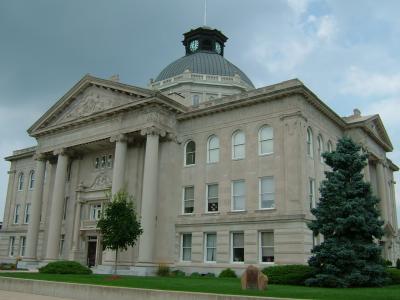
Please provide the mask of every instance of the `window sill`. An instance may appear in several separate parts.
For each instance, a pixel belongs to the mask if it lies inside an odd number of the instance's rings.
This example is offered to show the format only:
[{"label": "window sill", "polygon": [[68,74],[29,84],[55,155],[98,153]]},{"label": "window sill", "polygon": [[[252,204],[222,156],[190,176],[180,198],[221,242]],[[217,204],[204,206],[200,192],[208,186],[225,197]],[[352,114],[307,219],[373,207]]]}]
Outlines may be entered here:
[{"label": "window sill", "polygon": [[271,265],[269,266],[275,265],[275,262],[259,262],[259,264],[266,265]]},{"label": "window sill", "polygon": [[269,152],[271,153],[259,153],[259,156],[270,156],[274,154],[274,152]]},{"label": "window sill", "polygon": [[235,261],[231,261],[232,264],[244,264],[244,261],[236,262]]},{"label": "window sill", "polygon": [[218,215],[221,213],[218,211],[214,211],[216,212],[206,212],[201,215]]},{"label": "window sill", "polygon": [[215,264],[218,262],[214,261],[204,261],[205,264]]},{"label": "window sill", "polygon": [[235,210],[237,211],[232,210],[232,211],[227,212],[227,214],[244,214],[248,212],[245,210]]},{"label": "window sill", "polygon": [[236,158],[232,157],[232,161],[241,161],[245,160],[245,157],[241,158]]},{"label": "window sill", "polygon": [[179,215],[180,217],[193,216],[196,214],[194,213],[183,213]]},{"label": "window sill", "polygon": [[261,208],[254,210],[257,212],[272,211],[276,211],[276,208]]},{"label": "window sill", "polygon": [[208,162],[205,164],[210,165],[215,165],[219,163],[219,161],[215,162]]},{"label": "window sill", "polygon": [[196,166],[196,164],[192,164],[188,165],[184,165],[184,168],[187,168]]}]

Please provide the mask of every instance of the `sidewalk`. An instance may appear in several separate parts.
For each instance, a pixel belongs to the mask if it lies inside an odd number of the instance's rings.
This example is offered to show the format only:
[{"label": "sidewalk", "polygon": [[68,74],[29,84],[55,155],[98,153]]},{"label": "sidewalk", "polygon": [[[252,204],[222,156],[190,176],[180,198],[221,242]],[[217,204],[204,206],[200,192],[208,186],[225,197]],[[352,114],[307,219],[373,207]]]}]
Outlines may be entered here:
[{"label": "sidewalk", "polygon": [[73,300],[71,299],[63,298],[38,295],[23,293],[0,290],[0,300]]}]

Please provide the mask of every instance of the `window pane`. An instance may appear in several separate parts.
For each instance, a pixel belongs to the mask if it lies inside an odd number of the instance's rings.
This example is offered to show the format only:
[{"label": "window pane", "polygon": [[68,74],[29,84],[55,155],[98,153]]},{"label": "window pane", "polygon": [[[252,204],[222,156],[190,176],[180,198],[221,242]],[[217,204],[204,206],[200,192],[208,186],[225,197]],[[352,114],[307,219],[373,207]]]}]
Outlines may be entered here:
[{"label": "window pane", "polygon": [[233,251],[233,261],[236,262],[243,262],[244,260],[244,248],[234,248]]},{"label": "window pane", "polygon": [[265,140],[267,141],[262,141],[261,144],[261,152],[262,154],[271,153],[273,152],[273,140]]},{"label": "window pane", "polygon": [[270,247],[265,247],[267,248],[262,248],[262,262],[274,262],[274,248]]},{"label": "window pane", "polygon": [[194,187],[185,187],[185,197],[184,195],[185,200],[194,199]]},{"label": "window pane", "polygon": [[214,149],[219,148],[219,140],[217,136],[214,136],[210,138],[209,141],[209,149]]},{"label": "window pane", "polygon": [[274,245],[274,236],[272,232],[262,232],[261,235],[261,246],[264,247],[269,246],[273,247]]},{"label": "window pane", "polygon": [[195,149],[196,151],[195,143],[192,141],[191,141],[186,144],[186,151],[185,164],[188,165],[195,164]]},{"label": "window pane", "polygon": [[273,132],[272,127],[268,126],[265,126],[261,129],[260,134],[260,140],[274,139],[273,138]]},{"label": "window pane", "polygon": [[194,209],[194,201],[192,200],[188,201],[185,201],[184,213],[193,213]]},{"label": "window pane", "polygon": [[191,259],[191,248],[183,248],[182,253],[183,257],[182,258],[183,261],[190,261]]},{"label": "window pane", "polygon": [[239,159],[240,158],[244,158],[245,156],[245,145],[236,145],[235,147],[234,145],[233,151],[234,149],[233,158]]},{"label": "window pane", "polygon": [[207,234],[206,239],[207,247],[216,247],[216,234]]},{"label": "window pane", "polygon": [[241,131],[237,132],[234,136],[234,145],[244,144],[245,142],[245,136],[243,132]]},{"label": "window pane", "polygon": [[216,184],[211,184],[213,185],[208,185],[208,196],[209,200],[211,198],[217,198],[218,196],[218,185]]},{"label": "window pane", "polygon": [[245,210],[245,198],[242,196],[234,196],[234,202],[233,209],[236,210]]},{"label": "window pane", "polygon": [[261,179],[261,193],[272,193],[274,190],[274,185],[273,178],[271,177],[265,177]]},{"label": "window pane", "polygon": [[242,233],[233,233],[233,247],[243,247],[244,245],[244,234]]},{"label": "window pane", "polygon": [[240,196],[244,195],[245,188],[244,183],[244,181],[234,181],[233,184],[233,192],[234,196]]},{"label": "window pane", "polygon": [[192,235],[190,234],[183,234],[183,247],[191,247],[192,241]]},{"label": "window pane", "polygon": [[219,160],[219,149],[211,149],[213,150],[209,150],[209,162],[218,162]]}]

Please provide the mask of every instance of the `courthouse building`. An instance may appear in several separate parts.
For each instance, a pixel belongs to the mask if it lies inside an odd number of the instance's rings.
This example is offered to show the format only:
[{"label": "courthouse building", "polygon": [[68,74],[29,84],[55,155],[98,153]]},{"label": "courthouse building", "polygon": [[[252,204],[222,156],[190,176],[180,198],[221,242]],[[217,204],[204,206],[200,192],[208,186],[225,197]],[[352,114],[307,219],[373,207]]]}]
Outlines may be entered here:
[{"label": "courthouse building", "polygon": [[0,236],[0,262],[11,262],[21,255],[24,266],[36,265],[60,259],[75,260],[93,267],[99,272],[107,272],[115,261],[111,251],[102,251],[101,238],[96,226],[109,191],[115,192],[124,189],[133,196],[144,232],[135,246],[122,253],[118,262],[122,271],[133,274],[149,274],[161,263],[189,272],[217,272],[229,266],[240,272],[249,264],[306,264],[314,243],[320,243],[322,238],[313,236],[306,224],[313,218],[309,210],[318,202],[320,184],[328,168],[321,156],[322,152],[334,150],[337,140],[346,135],[357,141],[370,156],[364,173],[374,192],[380,199],[381,216],[384,221],[383,256],[393,262],[398,256],[397,227],[393,172],[399,169],[385,155],[394,149],[378,114],[365,116],[356,108],[351,116],[340,117],[299,80],[294,79],[257,89],[243,72],[224,57],[224,49],[227,37],[219,31],[208,27],[200,27],[184,34],[185,55],[167,66],[145,89],[119,82],[118,76],[103,80],[87,74],[80,80],[39,119],[27,131],[36,140],[37,146],[15,151],[7,159],[10,163],[9,177],[3,227]]}]

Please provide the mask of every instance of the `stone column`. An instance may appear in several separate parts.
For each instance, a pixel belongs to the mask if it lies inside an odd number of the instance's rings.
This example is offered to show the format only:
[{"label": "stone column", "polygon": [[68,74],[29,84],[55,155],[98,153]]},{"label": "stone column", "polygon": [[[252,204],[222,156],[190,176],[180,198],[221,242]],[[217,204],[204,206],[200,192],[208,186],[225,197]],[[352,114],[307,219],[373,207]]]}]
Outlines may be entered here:
[{"label": "stone column", "polygon": [[74,221],[73,234],[72,246],[71,253],[71,259],[73,260],[77,259],[77,256],[79,252],[79,238],[81,223],[81,211],[82,203],[80,200],[80,193],[78,192],[76,204]]},{"label": "stone column", "polygon": [[113,168],[112,191],[112,196],[119,191],[124,188],[124,180],[126,160],[127,148],[127,138],[125,134],[121,134],[110,138],[110,141],[116,143],[115,148],[114,161]]},{"label": "stone column", "polygon": [[44,180],[46,165],[46,161],[44,155],[36,155],[35,159],[36,159],[35,183],[32,200],[31,214],[29,222],[27,234],[26,253],[24,260],[31,260],[35,261],[37,258],[37,244],[39,235],[42,206],[44,184]]},{"label": "stone column", "polygon": [[53,152],[58,157],[53,191],[50,215],[49,226],[48,225],[49,230],[48,234],[46,252],[46,260],[54,260],[58,259],[59,255],[59,245],[61,230],[62,219],[63,209],[65,194],[65,188],[67,172],[68,158],[66,154],[64,148]]},{"label": "stone column", "polygon": [[158,180],[158,167],[159,145],[159,135],[165,135],[165,132],[163,132],[154,127],[141,130],[141,135],[146,135],[146,145],[144,167],[143,184],[141,206],[141,225],[143,229],[143,233],[140,238],[138,260],[139,263],[152,263],[153,259],[155,240],[156,214],[157,212]]},{"label": "stone column", "polygon": [[383,160],[382,162],[381,160],[377,162],[377,177],[378,189],[378,193],[380,200],[380,204],[381,216],[385,223],[388,222],[387,209],[387,205],[386,186],[386,182],[385,178]]}]

